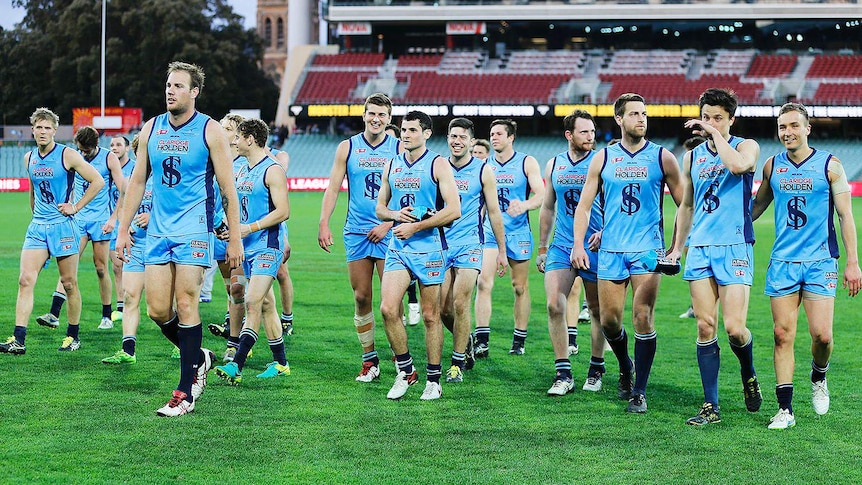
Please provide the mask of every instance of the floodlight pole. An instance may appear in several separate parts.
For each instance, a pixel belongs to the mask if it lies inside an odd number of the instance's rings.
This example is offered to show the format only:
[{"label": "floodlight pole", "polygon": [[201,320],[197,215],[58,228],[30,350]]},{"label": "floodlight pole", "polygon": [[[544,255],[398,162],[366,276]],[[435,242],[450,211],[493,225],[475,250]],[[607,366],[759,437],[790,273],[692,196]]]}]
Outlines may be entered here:
[{"label": "floodlight pole", "polygon": [[102,0],[101,42],[101,77],[100,96],[101,116],[105,117],[105,89],[106,67],[106,6],[107,0]]}]

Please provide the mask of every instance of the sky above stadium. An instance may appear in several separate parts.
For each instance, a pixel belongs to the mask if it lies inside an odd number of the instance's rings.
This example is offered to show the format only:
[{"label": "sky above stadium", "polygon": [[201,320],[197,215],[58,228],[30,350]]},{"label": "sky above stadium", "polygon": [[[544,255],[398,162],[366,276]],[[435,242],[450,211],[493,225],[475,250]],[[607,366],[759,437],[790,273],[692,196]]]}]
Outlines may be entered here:
[{"label": "sky above stadium", "polygon": [[[11,29],[24,18],[25,9],[21,8],[14,8],[12,4],[12,0],[0,0],[0,25],[5,29]],[[233,8],[236,13],[244,17],[244,24],[246,28],[254,28],[256,23],[256,8],[257,2],[249,0],[226,0]]]}]

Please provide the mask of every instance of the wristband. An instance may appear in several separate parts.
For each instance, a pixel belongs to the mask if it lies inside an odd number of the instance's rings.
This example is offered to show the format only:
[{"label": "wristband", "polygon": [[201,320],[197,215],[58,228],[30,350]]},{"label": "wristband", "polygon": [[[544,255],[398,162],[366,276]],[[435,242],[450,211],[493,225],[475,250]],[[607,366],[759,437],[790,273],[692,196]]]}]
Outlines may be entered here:
[{"label": "wristband", "polygon": [[74,211],[74,213],[75,215],[78,211],[78,207],[77,209],[76,203],[75,205],[73,202],[72,207]]},{"label": "wristband", "polygon": [[543,255],[547,254],[548,250],[548,248],[546,247],[539,247],[538,250],[538,255]]},{"label": "wristband", "polygon": [[251,225],[257,225],[257,229],[253,229],[252,233],[253,232],[256,232],[261,230],[261,229],[260,225],[258,221],[256,221]]}]

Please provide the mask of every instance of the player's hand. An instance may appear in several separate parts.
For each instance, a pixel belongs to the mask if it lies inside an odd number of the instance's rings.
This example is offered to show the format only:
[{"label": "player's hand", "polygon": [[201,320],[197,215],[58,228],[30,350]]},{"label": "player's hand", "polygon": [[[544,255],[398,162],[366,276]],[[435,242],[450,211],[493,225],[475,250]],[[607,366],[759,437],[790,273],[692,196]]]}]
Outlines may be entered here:
[{"label": "player's hand", "polygon": [[536,261],[536,265],[539,272],[541,273],[545,273],[545,266],[547,258],[547,253],[545,252],[546,253],[541,253],[537,255]]},{"label": "player's hand", "polygon": [[600,248],[602,236],[602,231],[597,231],[591,235],[588,239],[588,249],[594,252],[598,251]]},{"label": "player's hand", "polygon": [[115,251],[117,258],[125,262],[129,262],[129,255],[133,244],[130,233],[129,231],[119,231],[116,242],[115,247]]},{"label": "player's hand", "polygon": [[570,261],[573,267],[577,269],[583,269],[585,270],[590,268],[589,258],[587,254],[585,249],[580,245],[576,244],[573,248],[570,254]]},{"label": "player's hand", "polygon": [[844,277],[844,288],[846,288],[850,297],[855,297],[862,288],[862,271],[858,264],[852,265],[848,263],[845,268]]},{"label": "player's hand", "polygon": [[498,252],[496,260],[497,266],[497,274],[499,278],[505,275],[509,266],[508,258],[504,251],[502,252]]},{"label": "player's hand", "polygon": [[516,199],[511,201],[506,212],[509,216],[516,217],[526,212],[525,202]]},{"label": "player's hand", "polygon": [[226,252],[226,259],[229,265],[232,269],[241,267],[241,264],[244,258],[242,242],[239,240],[230,240],[227,247]]},{"label": "player's hand", "polygon": [[681,256],[681,252],[677,249],[674,249],[665,255],[665,259],[674,264],[675,264],[680,260]]},{"label": "player's hand", "polygon": [[411,223],[419,221],[419,218],[413,214],[413,206],[407,206],[402,208],[398,211],[394,211],[393,218],[394,221],[402,223]]},{"label": "player's hand", "polygon": [[333,236],[331,231],[326,223],[320,223],[318,233],[318,243],[320,248],[328,253],[331,253],[330,247],[334,245]]},{"label": "player's hand", "polygon": [[373,243],[377,243],[381,241],[387,235],[389,231],[392,227],[393,223],[391,221],[382,223],[376,226],[371,230],[367,233],[366,237],[369,241]]},{"label": "player's hand", "polygon": [[61,203],[57,205],[57,206],[60,213],[66,216],[70,217],[77,213],[77,208],[75,204],[71,203]]},{"label": "player's hand", "polygon": [[684,123],[684,127],[688,129],[692,129],[692,135],[702,136],[706,138],[713,138],[721,136],[720,132],[714,127],[706,123],[699,119],[690,119]]},{"label": "player's hand", "polygon": [[112,233],[116,225],[116,220],[114,219],[109,219],[102,227],[101,229],[103,234],[107,234]]},{"label": "player's hand", "polygon": [[148,225],[150,218],[150,213],[145,213],[137,214],[132,222],[141,228],[146,229]]},{"label": "player's hand", "polygon": [[415,223],[409,222],[411,223],[404,223],[400,224],[393,229],[393,235],[401,240],[405,240],[410,238],[416,233],[418,229]]}]

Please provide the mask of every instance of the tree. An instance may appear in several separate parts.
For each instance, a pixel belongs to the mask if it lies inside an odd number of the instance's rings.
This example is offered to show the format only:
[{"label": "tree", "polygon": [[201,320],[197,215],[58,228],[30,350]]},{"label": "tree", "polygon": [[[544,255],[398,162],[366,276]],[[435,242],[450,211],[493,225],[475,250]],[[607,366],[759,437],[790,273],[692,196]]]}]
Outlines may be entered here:
[{"label": "tree", "polygon": [[[261,70],[263,52],[262,41],[254,30],[244,30],[240,18],[224,0],[186,0],[182,3],[171,0],[107,0],[106,63],[106,104],[116,105],[124,98],[126,106],[143,107],[145,119],[164,111],[164,84],[168,62],[176,60],[195,63],[203,67],[206,73],[206,82],[196,105],[202,111],[219,118],[231,108],[259,108],[264,119],[273,119],[278,97],[278,88]],[[21,26],[11,31],[0,31],[0,85],[6,86],[0,95],[0,112],[4,113],[8,123],[24,123],[35,107],[46,106],[56,110],[64,122],[71,122],[72,107],[98,106],[100,100],[101,0],[12,0],[16,5],[25,7],[27,12]]]}]

